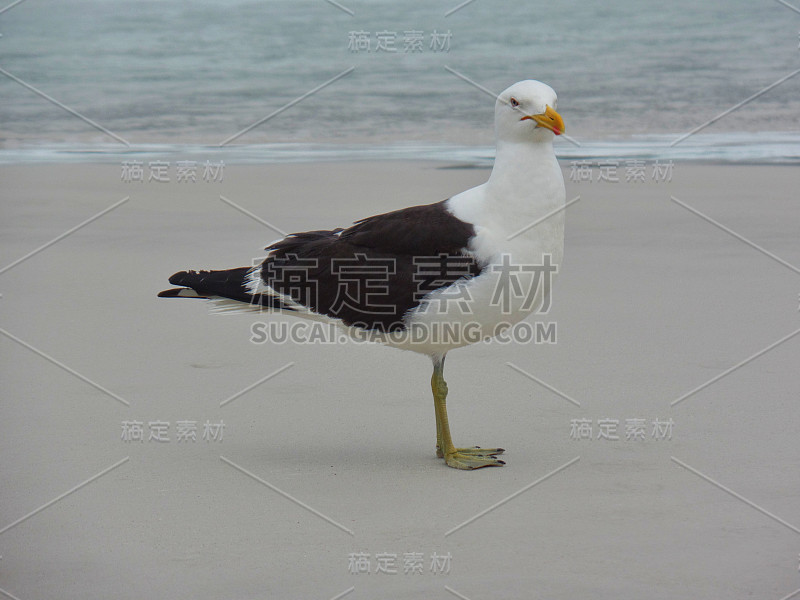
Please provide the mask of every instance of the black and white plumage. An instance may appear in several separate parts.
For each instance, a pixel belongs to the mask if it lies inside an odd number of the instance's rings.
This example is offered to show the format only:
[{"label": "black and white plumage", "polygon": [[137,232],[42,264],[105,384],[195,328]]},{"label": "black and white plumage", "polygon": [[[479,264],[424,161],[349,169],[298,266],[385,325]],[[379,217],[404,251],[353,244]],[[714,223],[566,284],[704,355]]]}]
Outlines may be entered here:
[{"label": "black and white plumage", "polygon": [[[208,298],[223,310],[281,311],[309,319],[333,322],[347,331],[391,346],[430,355],[435,366],[432,381],[437,421],[437,452],[452,467],[467,469],[504,464],[496,458],[502,449],[456,448],[451,442],[445,407],[446,387],[443,377],[444,356],[451,350],[493,336],[536,310],[545,299],[546,289],[535,291],[535,298],[513,293],[498,303],[498,286],[507,285],[508,265],[523,266],[514,273],[515,289],[533,289],[535,265],[542,265],[546,258],[557,269],[563,254],[565,193],[563,178],[552,147],[553,137],[564,131],[563,121],[556,111],[556,93],[546,84],[529,80],[516,83],[498,96],[495,108],[497,153],[494,167],[488,182],[439,202],[407,208],[363,219],[346,229],[322,230],[291,234],[267,247],[269,254],[261,265],[220,271],[183,271],[171,276],[170,283],[181,287],[163,291],[158,296]],[[445,328],[455,335],[432,335]]]}]

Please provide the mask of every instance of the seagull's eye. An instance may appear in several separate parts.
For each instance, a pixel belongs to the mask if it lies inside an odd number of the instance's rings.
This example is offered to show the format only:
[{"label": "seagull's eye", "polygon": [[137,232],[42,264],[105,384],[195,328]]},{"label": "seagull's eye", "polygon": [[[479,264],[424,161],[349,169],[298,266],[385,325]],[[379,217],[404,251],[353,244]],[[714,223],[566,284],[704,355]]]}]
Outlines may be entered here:
[{"label": "seagull's eye", "polygon": [[518,107],[520,103],[518,102],[516,98],[512,97],[511,99],[510,97],[510,105],[514,108]]}]

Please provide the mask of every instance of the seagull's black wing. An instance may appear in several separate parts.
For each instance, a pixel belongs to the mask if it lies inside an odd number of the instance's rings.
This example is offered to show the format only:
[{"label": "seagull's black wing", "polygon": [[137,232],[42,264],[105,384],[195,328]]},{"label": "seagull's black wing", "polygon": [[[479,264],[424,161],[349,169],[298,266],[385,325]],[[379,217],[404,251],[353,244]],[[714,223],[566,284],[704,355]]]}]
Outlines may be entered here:
[{"label": "seagull's black wing", "polygon": [[390,331],[404,328],[403,317],[407,311],[418,305],[425,294],[463,278],[474,277],[480,273],[480,267],[466,249],[475,233],[473,225],[460,220],[448,212],[444,201],[433,204],[411,207],[362,219],[348,229],[324,230],[292,234],[268,247],[270,254],[261,267],[261,279],[275,290],[318,313],[369,329]]}]

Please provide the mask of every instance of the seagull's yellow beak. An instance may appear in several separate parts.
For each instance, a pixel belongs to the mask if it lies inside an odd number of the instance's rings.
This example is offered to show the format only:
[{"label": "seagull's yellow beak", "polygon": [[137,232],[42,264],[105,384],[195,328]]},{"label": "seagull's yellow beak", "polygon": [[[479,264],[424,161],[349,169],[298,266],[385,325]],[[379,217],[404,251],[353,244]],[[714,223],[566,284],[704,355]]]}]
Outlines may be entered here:
[{"label": "seagull's yellow beak", "polygon": [[550,106],[546,106],[545,112],[541,114],[523,116],[521,120],[529,119],[535,121],[538,126],[551,130],[556,136],[564,133],[565,129],[562,117]]}]

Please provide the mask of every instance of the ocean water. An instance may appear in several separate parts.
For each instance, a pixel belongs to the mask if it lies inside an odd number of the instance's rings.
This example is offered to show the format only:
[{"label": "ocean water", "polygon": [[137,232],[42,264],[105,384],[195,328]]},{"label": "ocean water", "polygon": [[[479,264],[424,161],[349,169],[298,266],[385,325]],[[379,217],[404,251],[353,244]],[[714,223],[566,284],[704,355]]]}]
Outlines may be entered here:
[{"label": "ocean water", "polygon": [[[411,0],[220,0],[214,1],[26,0],[0,13],[0,162],[119,160],[119,156],[206,155],[250,162],[350,158],[423,158],[480,163],[491,160],[493,101],[480,87],[497,93],[519,79],[542,79],[556,89],[570,140],[560,139],[556,150],[562,158],[643,156],[695,160],[774,163],[800,163],[800,74],[786,78],[800,69],[800,14],[778,1],[734,0],[713,3],[611,0],[602,3]],[[711,121],[696,134],[675,143],[681,136]],[[785,81],[741,104],[785,77]]]}]

